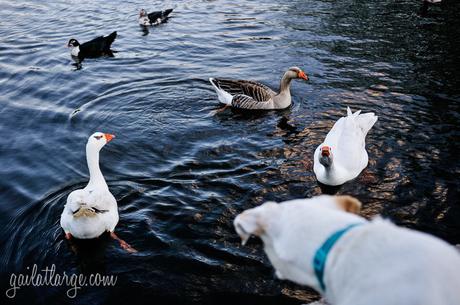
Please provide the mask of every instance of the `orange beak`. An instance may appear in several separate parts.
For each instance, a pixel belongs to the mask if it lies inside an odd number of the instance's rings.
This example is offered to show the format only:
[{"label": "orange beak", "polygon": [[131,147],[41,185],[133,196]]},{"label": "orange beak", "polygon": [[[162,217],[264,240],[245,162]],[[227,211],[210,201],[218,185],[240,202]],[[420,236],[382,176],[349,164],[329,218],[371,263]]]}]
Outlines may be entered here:
[{"label": "orange beak", "polygon": [[321,149],[321,155],[325,157],[329,157],[330,155],[330,147],[328,146],[323,146]]},{"label": "orange beak", "polygon": [[298,74],[298,78],[304,79],[304,80],[308,81],[309,79],[307,75],[302,71],[301,70]]},{"label": "orange beak", "polygon": [[107,144],[109,142],[114,138],[115,138],[115,135],[111,134],[106,134],[108,133],[104,134]]}]

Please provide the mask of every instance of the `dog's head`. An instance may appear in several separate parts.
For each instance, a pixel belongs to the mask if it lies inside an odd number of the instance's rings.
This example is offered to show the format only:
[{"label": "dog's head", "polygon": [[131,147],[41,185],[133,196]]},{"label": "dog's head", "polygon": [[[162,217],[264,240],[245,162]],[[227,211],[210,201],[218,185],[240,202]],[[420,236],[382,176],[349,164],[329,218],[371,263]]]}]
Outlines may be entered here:
[{"label": "dog's head", "polygon": [[[335,210],[339,212],[346,212],[355,214],[359,214],[362,205],[359,200],[351,196],[346,195],[338,196],[330,196],[324,195],[310,199],[298,200],[294,200],[278,204],[274,202],[267,202],[255,208],[246,210],[237,216],[234,221],[234,226],[244,245],[252,234],[260,237],[265,233],[270,223],[273,225],[275,220],[281,216],[280,213],[283,205],[287,206],[301,202],[302,206],[298,207],[302,209],[297,212],[304,214],[306,211],[308,216],[308,209],[312,207],[317,208],[322,208]],[[308,218],[305,219],[307,222]]]},{"label": "dog's head", "polygon": [[274,202],[267,202],[262,205],[258,207],[251,209],[245,211],[237,216],[234,221],[234,226],[236,231],[242,240],[242,243],[244,246],[251,235],[260,236],[267,232],[264,230],[268,227],[268,223],[271,221],[272,217],[276,217],[276,212],[278,209],[278,204]]},{"label": "dog's head", "polygon": [[316,282],[312,265],[311,263],[315,252],[321,245],[332,231],[363,219],[357,215],[362,207],[360,201],[350,196],[333,196],[323,195],[308,199],[294,200],[281,203],[267,202],[255,208],[247,210],[237,216],[233,222],[236,230],[244,245],[252,234],[263,239],[265,251],[276,270],[277,276],[283,279],[288,279],[297,283],[314,287]]}]

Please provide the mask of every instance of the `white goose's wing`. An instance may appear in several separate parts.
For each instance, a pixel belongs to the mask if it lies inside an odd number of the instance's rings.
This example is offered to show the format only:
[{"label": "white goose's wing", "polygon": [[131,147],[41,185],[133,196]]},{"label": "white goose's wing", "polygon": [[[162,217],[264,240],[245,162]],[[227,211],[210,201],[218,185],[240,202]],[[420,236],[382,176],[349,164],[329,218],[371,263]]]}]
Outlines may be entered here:
[{"label": "white goose's wing", "polygon": [[89,191],[83,189],[74,191],[68,196],[66,205],[61,216],[61,226],[66,233],[70,233],[77,238],[94,238],[99,236],[105,231],[113,231],[119,220],[118,211],[116,200],[108,190],[96,191]]},{"label": "white goose's wing", "polygon": [[117,207],[117,205],[116,200],[112,194],[107,190],[97,190],[90,192],[88,196],[88,206],[96,210],[105,211],[118,208]]},{"label": "white goose's wing", "polygon": [[101,222],[103,222],[107,231],[113,231],[119,220],[118,209],[117,203],[115,197],[107,190],[99,192],[93,192],[90,196],[90,205],[95,211],[98,215]]},{"label": "white goose's wing", "polygon": [[67,199],[67,200],[65,208],[66,209],[71,212],[74,213],[79,209],[82,204],[87,204],[88,200],[88,193],[83,189],[79,189],[70,193]]},{"label": "white goose's wing", "polygon": [[71,231],[71,225],[73,221],[73,214],[77,212],[80,208],[82,204],[86,204],[87,200],[87,192],[83,189],[79,189],[70,193],[67,198],[66,204],[63,211],[61,215],[60,223],[65,232],[68,233]]},{"label": "white goose's wing", "polygon": [[327,135],[325,139],[323,144],[332,147],[337,148],[338,146],[339,141],[343,132],[346,119],[345,117],[342,117],[335,123]]},{"label": "white goose's wing", "polygon": [[372,113],[360,114],[360,111],[356,111],[353,115],[349,109],[347,117],[341,118],[343,121],[340,126],[340,134],[337,138],[337,147],[334,158],[336,163],[337,162],[350,171],[355,171],[359,173],[368,163],[368,156],[365,147],[365,138],[367,133],[377,120],[377,117]]}]

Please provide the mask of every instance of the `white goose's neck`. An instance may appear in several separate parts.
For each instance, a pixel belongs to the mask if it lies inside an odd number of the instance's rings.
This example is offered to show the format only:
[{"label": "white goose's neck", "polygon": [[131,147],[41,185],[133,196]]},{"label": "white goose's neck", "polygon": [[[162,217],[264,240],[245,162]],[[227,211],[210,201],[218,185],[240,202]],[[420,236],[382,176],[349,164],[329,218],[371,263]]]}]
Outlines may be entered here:
[{"label": "white goose's neck", "polygon": [[323,169],[323,176],[327,181],[333,185],[337,185],[342,184],[347,180],[348,175],[347,170],[343,168],[340,164],[336,164],[332,161],[330,166],[329,167],[321,166]]},{"label": "white goose's neck", "polygon": [[87,161],[90,177],[88,184],[86,188],[92,189],[99,188],[103,188],[108,189],[107,184],[101,171],[99,165],[99,151],[94,147],[87,145],[86,150]]},{"label": "white goose's neck", "polygon": [[325,166],[323,165],[326,175],[331,175],[331,173],[334,173],[335,169],[335,164],[332,160],[331,163],[329,166]]}]

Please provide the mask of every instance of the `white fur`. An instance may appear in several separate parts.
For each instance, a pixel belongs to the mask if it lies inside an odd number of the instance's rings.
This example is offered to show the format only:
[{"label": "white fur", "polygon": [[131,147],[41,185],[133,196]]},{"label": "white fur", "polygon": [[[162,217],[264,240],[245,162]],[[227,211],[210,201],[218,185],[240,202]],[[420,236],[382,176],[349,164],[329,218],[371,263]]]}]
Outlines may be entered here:
[{"label": "white fur", "polygon": [[218,98],[220,102],[227,105],[231,105],[232,103],[233,96],[229,93],[217,87],[213,82],[214,79],[213,78],[209,78],[210,83],[211,83],[215,90],[217,94]]},{"label": "white fur", "polygon": [[[328,185],[336,186],[344,183],[357,177],[368,164],[368,155],[365,146],[365,138],[368,132],[379,118],[372,113],[360,114],[361,110],[354,113],[347,107],[347,116],[341,118],[337,121],[329,132],[322,144],[318,146],[314,153],[314,172],[319,182]],[[321,154],[321,148],[324,146],[330,146],[332,155],[332,165],[328,168],[324,167],[319,161]]]},{"label": "white fur", "polygon": [[[359,216],[342,211],[336,197],[324,195],[309,199],[293,200],[278,204],[271,202],[246,211],[237,216],[234,223],[237,232],[245,241],[251,233],[260,236],[264,243],[264,249],[277,274],[281,278],[312,287],[323,294],[329,304],[336,305],[417,305],[421,304],[454,305],[460,304],[460,255],[455,248],[441,240],[430,235],[398,227],[391,223],[380,219],[369,222]],[[312,263],[315,252],[331,234],[357,221],[365,224],[351,229],[340,238],[330,251],[326,263],[324,277],[326,291],[322,291],[315,275]]]}]

